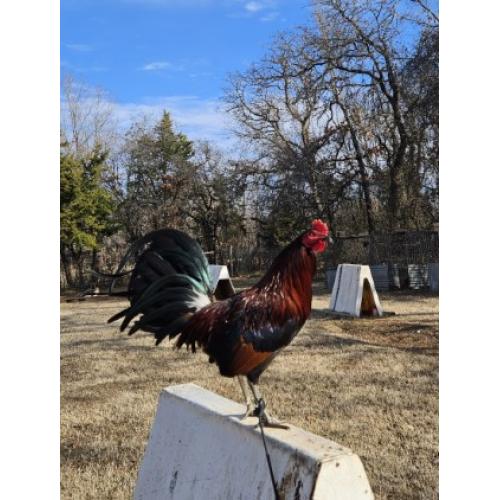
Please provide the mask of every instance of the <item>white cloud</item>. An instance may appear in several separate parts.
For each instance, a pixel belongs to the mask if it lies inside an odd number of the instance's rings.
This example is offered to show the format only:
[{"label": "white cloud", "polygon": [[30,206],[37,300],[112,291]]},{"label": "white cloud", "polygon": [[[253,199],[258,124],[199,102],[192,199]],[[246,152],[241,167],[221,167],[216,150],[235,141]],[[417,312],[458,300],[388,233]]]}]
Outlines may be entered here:
[{"label": "white cloud", "polygon": [[86,66],[76,65],[71,63],[66,60],[61,60],[60,63],[61,67],[73,73],[78,73],[101,72],[105,72],[109,71],[109,67],[103,66],[94,65]]},{"label": "white cloud", "polygon": [[252,1],[244,0],[113,0],[114,2],[128,4],[160,8],[197,8],[222,8],[226,9],[239,8],[243,7],[248,12],[254,13],[264,9],[270,9],[282,0],[250,0]]},{"label": "white cloud", "polygon": [[123,103],[114,105],[117,119],[122,129],[126,129],[134,123],[146,117],[153,120],[158,120],[164,110],[171,114],[174,124],[178,131],[185,133],[190,140],[207,140],[213,142],[222,148],[227,149],[234,144],[235,139],[230,130],[232,122],[228,114],[223,111],[219,102],[215,99],[203,99],[197,96],[170,96],[146,101],[139,103]]},{"label": "white cloud", "polygon": [[250,12],[256,12],[262,10],[264,7],[265,6],[261,3],[254,1],[252,1],[245,4],[245,9]]},{"label": "white cloud", "polygon": [[148,71],[155,71],[172,68],[172,67],[171,63],[164,61],[156,61],[158,62],[153,62],[146,64],[140,68],[141,70]]},{"label": "white cloud", "polygon": [[273,11],[260,17],[260,21],[265,22],[270,22],[275,20],[279,16],[279,12],[275,11]]},{"label": "white cloud", "polygon": [[85,44],[66,44],[67,48],[76,52],[89,52],[93,50],[91,45]]},{"label": "white cloud", "polygon": [[233,1],[231,6],[236,7],[243,8],[243,10],[234,11],[227,14],[227,17],[234,18],[249,18],[253,17],[259,13],[263,15],[258,19],[261,21],[271,21],[277,18],[279,14],[276,10],[278,2],[277,0],[264,0],[254,1],[256,0],[249,1],[243,0]]},{"label": "white cloud", "polygon": [[124,3],[133,4],[138,4],[141,6],[147,5],[155,7],[164,7],[169,8],[188,7],[186,8],[195,7],[200,7],[209,6],[213,4],[215,0],[117,0]]}]

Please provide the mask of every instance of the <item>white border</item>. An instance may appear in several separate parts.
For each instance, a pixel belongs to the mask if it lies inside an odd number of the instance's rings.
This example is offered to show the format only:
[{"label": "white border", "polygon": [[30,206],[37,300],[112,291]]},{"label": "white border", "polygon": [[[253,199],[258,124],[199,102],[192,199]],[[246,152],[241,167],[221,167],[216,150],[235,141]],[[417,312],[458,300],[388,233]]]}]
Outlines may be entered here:
[{"label": "white border", "polygon": [[499,398],[500,330],[496,316],[500,309],[498,277],[500,194],[498,148],[500,141],[498,95],[499,91],[498,56],[499,17],[495,2],[455,0],[442,0],[441,5],[441,33],[440,96],[441,102],[440,251],[440,498],[445,499],[494,498],[498,493],[498,462],[500,409]]},{"label": "white border", "polygon": [[55,1],[4,2],[2,9],[0,32],[2,52],[2,157],[0,191],[2,223],[2,237],[0,260],[2,295],[2,330],[0,374],[2,383],[2,483],[0,497],[5,498],[58,498],[59,494],[59,253],[59,195],[59,3]]}]

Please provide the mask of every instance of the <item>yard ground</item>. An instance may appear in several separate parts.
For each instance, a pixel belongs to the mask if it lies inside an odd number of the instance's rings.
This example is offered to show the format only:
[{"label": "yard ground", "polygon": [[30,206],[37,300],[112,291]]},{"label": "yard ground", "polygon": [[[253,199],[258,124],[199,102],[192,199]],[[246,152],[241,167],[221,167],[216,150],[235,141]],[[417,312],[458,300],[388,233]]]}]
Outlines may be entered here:
[{"label": "yard ground", "polygon": [[[438,492],[438,298],[427,294],[395,292],[381,295],[383,308],[397,315],[377,319],[337,320],[327,311],[328,291],[317,283],[315,290],[312,316],[292,344],[276,358],[261,379],[261,388],[273,413],[281,419],[349,447],[360,456],[377,499],[436,499]],[[125,306],[126,301],[114,299],[90,299],[83,302],[65,302],[64,297],[61,304],[61,498],[66,499],[120,499],[131,498],[139,464],[146,445],[160,390],[169,385],[192,382],[229,398],[242,401],[238,382],[220,376],[215,366],[207,364],[205,355],[172,350],[167,343],[157,348],[148,334],[139,333],[131,337],[118,333],[117,324],[107,325],[106,319]],[[247,286],[250,281],[236,280],[236,286]]]}]

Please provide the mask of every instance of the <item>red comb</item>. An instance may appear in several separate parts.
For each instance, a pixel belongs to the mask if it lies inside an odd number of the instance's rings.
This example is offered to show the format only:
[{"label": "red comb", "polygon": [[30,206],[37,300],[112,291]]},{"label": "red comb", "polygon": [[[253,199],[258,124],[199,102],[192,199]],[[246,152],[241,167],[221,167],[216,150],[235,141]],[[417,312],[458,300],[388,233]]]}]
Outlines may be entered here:
[{"label": "red comb", "polygon": [[324,233],[328,234],[328,225],[319,219],[314,219],[311,224],[312,230],[322,233]]}]

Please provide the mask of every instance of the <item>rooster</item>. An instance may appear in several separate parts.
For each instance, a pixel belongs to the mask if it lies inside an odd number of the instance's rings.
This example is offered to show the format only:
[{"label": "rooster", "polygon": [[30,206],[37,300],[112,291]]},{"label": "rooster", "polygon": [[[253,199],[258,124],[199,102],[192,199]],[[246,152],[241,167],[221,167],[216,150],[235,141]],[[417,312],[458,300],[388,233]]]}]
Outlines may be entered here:
[{"label": "rooster", "polygon": [[247,407],[244,417],[260,414],[265,426],[288,428],[265,411],[265,402],[258,388],[259,378],[278,353],[290,343],[303,326],[311,311],[313,275],[316,269],[316,254],[325,251],[329,227],[320,220],[314,220],[310,228],[284,248],[257,284],[224,300],[216,301],[211,287],[207,260],[199,244],[183,232],[172,229],[159,230],[148,234],[133,246],[137,263],[131,273],[128,290],[130,306],[109,319],[108,323],[123,318],[120,330],[124,331],[135,317],[140,316],[129,329],[129,335],[141,330],[155,334],[156,346],[166,338],[177,338],[175,347],[185,346],[193,352],[199,347],[207,354],[211,363],[216,363],[222,376],[238,378]]}]

